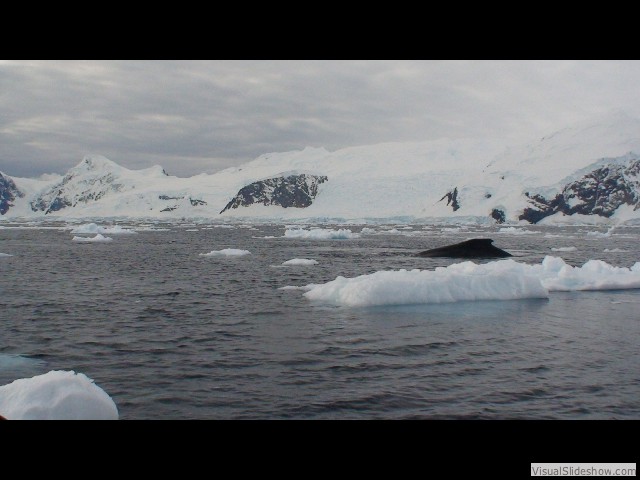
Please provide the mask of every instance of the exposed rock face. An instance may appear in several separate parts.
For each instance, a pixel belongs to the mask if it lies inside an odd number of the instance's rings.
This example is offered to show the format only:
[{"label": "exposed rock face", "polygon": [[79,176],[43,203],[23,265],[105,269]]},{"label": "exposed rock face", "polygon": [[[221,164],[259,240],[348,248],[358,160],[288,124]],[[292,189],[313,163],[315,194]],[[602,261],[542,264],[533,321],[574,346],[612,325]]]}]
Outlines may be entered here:
[{"label": "exposed rock face", "polygon": [[328,176],[321,176],[305,174],[277,177],[252,183],[242,188],[238,193],[225,207],[220,213],[241,206],[247,207],[254,204],[273,205],[284,207],[305,208],[311,205],[318,192],[318,185],[328,180]]},{"label": "exposed rock face", "polygon": [[472,239],[456,244],[432,249],[418,253],[417,256],[424,257],[440,257],[463,258],[496,258],[511,257],[512,255],[507,252],[492,245],[493,239]]},{"label": "exposed rock face", "polygon": [[525,208],[519,219],[535,223],[550,215],[560,212],[566,215],[580,214],[587,215],[597,215],[608,218],[623,204],[633,206],[636,211],[640,206],[640,159],[624,164],[617,164],[613,163],[596,169],[577,180],[565,185],[561,192],[554,197],[549,199],[537,194],[526,194],[532,207]]},{"label": "exposed rock face", "polygon": [[0,214],[2,215],[6,214],[9,209],[13,206],[13,203],[17,197],[21,198],[25,195],[18,188],[15,183],[11,178],[0,173]]},{"label": "exposed rock face", "polygon": [[505,222],[506,220],[506,216],[503,210],[502,210],[495,208],[493,208],[490,215],[496,222],[496,223],[501,224]]},{"label": "exposed rock face", "polygon": [[207,205],[207,202],[203,200],[190,197],[180,196],[159,195],[158,198],[165,201],[176,201],[178,202],[161,209],[160,212],[171,212],[180,209],[186,205],[185,197],[189,202],[192,207],[203,206]]},{"label": "exposed rock face", "polygon": [[442,197],[439,201],[443,201],[446,197],[447,201],[447,206],[451,205],[453,210],[453,211],[457,211],[460,207],[457,196],[458,196],[458,191],[456,186],[453,191],[449,192]]}]

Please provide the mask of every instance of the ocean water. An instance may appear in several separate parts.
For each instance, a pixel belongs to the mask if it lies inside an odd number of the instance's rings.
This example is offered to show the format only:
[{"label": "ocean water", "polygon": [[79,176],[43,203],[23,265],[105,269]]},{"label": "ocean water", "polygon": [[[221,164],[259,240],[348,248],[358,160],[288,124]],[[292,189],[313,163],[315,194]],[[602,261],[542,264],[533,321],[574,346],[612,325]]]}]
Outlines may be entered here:
[{"label": "ocean water", "polygon": [[[640,260],[640,228],[618,228],[608,237],[587,234],[607,229],[592,227],[527,227],[531,234],[498,233],[498,227],[470,227],[455,231],[436,226],[368,226],[377,230],[396,228],[398,233],[366,235],[359,239],[321,240],[283,238],[284,225],[238,225],[222,229],[206,223],[155,224],[165,230],[139,231],[137,235],[112,235],[113,243],[77,244],[63,222],[16,224],[4,221],[0,230],[0,252],[13,256],[0,258],[0,384],[54,370],[74,370],[88,375],[113,398],[124,419],[640,419],[640,290],[553,293],[546,299],[351,308],[313,305],[299,291],[278,289],[393,269],[432,268],[458,262],[453,259],[431,259],[412,256],[419,251],[476,237],[493,237],[495,245],[513,253],[519,262],[539,263],[545,255],[559,256],[574,266],[596,258],[625,268]],[[226,248],[249,250],[251,255],[240,257],[203,257],[198,254]],[[316,259],[318,265],[282,267],[282,262],[295,258]],[[350,228],[357,233],[363,226],[321,225],[325,228]],[[572,251],[551,251],[563,247],[577,247]]]}]

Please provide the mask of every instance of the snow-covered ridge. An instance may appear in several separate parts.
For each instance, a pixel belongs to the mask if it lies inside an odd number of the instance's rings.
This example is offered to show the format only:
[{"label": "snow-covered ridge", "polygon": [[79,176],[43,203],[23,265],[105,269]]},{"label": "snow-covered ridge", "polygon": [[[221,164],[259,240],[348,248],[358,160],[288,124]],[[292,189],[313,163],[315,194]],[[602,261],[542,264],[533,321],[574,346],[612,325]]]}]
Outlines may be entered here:
[{"label": "snow-covered ridge", "polygon": [[410,221],[448,221],[490,223],[554,223],[596,217],[612,224],[640,218],[640,119],[616,114],[570,127],[523,146],[506,146],[501,140],[481,139],[447,139],[409,143],[391,143],[347,148],[331,152],[321,148],[308,148],[299,151],[265,154],[248,163],[213,174],[182,178],[169,176],[158,166],[143,170],[129,170],[103,157],[89,155],[61,178],[33,180],[0,176],[0,214],[5,217],[41,217],[45,215],[73,218],[125,217],[148,218],[239,218],[248,220],[403,219]]},{"label": "snow-covered ridge", "polygon": [[24,193],[20,190],[18,188],[13,180],[9,177],[4,175],[0,171],[0,214],[3,215],[14,205],[16,198],[24,197]]}]

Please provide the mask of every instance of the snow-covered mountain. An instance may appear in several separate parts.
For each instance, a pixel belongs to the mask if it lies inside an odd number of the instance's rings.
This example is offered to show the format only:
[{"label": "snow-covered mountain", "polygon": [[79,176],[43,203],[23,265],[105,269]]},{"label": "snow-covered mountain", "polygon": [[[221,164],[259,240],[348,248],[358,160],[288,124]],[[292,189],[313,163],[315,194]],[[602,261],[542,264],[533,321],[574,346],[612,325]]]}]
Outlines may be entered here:
[{"label": "snow-covered mountain", "polygon": [[14,206],[14,202],[17,198],[24,197],[24,193],[18,189],[14,181],[9,177],[4,175],[0,171],[0,214],[3,215],[7,213],[10,208]]},{"label": "snow-covered mountain", "polygon": [[387,219],[425,221],[450,220],[484,222],[545,222],[590,221],[617,222],[640,218],[640,119],[618,113],[567,128],[526,145],[509,147],[496,140],[482,139],[441,140],[415,143],[392,143],[347,148],[332,152],[319,148],[309,148],[299,151],[265,154],[246,164],[209,175],[203,174],[188,178],[171,177],[159,166],[141,170],[129,170],[103,157],[87,156],[63,177],[40,180],[13,178],[0,173],[0,213],[4,218],[56,216],[71,217],[197,217],[283,220],[304,219]]}]

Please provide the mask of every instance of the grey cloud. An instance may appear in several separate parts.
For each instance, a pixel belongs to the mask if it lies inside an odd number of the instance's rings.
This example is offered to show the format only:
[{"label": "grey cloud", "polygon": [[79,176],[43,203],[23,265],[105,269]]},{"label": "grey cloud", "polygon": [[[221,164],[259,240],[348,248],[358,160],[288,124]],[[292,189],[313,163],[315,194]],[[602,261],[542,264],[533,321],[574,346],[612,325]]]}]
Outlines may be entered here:
[{"label": "grey cloud", "polygon": [[635,93],[640,76],[640,62],[632,61],[40,61],[36,62],[0,62],[0,170],[15,176],[34,176],[44,172],[63,172],[89,153],[100,153],[129,168],[142,168],[159,163],[169,171],[182,176],[214,171],[253,159],[263,153],[322,146],[331,150],[349,146],[382,142],[482,136],[502,137],[507,143],[532,140],[584,118],[620,107],[637,115],[640,111],[640,100]]}]

